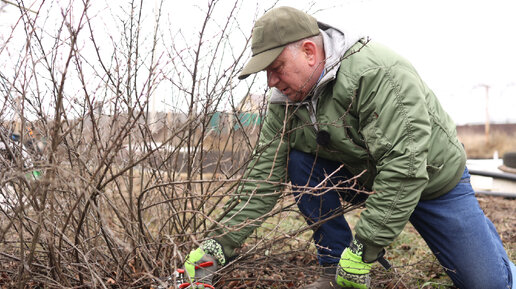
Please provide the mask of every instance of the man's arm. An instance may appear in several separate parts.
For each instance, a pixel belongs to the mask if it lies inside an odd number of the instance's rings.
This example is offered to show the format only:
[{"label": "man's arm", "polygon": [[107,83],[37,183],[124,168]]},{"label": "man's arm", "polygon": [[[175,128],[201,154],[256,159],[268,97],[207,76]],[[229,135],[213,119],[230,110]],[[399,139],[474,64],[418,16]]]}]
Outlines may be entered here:
[{"label": "man's arm", "polygon": [[273,209],[280,195],[279,191],[281,190],[286,177],[286,166],[288,147],[285,125],[289,122],[285,119],[285,105],[270,105],[259,137],[259,143],[255,149],[253,159],[247,168],[243,178],[230,202],[225,206],[233,206],[220,222],[225,226],[210,235],[221,244],[226,256],[230,257],[234,255],[234,250],[242,245],[245,240],[263,221],[261,217]]},{"label": "man's arm", "polygon": [[361,217],[355,228],[357,238],[364,246],[364,261],[375,261],[383,248],[388,245],[400,234],[417,204],[428,181],[428,175],[426,170],[428,146],[431,135],[431,122],[425,97],[426,87],[414,70],[406,65],[396,65],[392,67],[380,67],[364,74],[362,80],[363,84],[358,96],[358,105],[361,122],[361,131],[369,151],[376,163],[377,173],[373,186],[373,193],[366,202],[366,209],[362,212]]}]

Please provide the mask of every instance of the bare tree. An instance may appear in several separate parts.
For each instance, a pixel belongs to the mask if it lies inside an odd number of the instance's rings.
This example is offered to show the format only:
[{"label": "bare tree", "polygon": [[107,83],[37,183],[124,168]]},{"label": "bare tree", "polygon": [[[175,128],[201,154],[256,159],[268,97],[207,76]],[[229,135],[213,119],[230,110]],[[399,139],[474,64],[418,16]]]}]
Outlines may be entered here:
[{"label": "bare tree", "polygon": [[[0,59],[4,68],[0,76],[2,133],[0,141],[4,144],[1,162],[0,257],[1,283],[13,287],[140,287],[155,283],[158,278],[170,274],[183,264],[185,255],[202,240],[228,211],[223,206],[235,189],[251,157],[260,128],[260,122],[265,112],[265,90],[255,86],[254,82],[236,83],[235,79],[247,57],[251,24],[263,11],[257,9],[241,24],[236,16],[247,12],[241,0],[225,1],[211,0],[195,10],[200,16],[199,27],[175,30],[162,0],[150,12],[143,0],[130,0],[118,7],[83,1],[40,2],[29,7],[23,1],[5,2],[18,16],[10,31],[2,35],[4,42],[0,47]],[[268,220],[242,251],[236,267],[230,266],[219,283],[234,288],[250,282],[289,286],[300,282],[294,278],[274,277],[281,269],[285,277],[309,271],[295,266],[315,260],[309,253],[298,259],[300,250],[310,252],[310,228],[297,212],[289,184],[282,184],[286,187],[276,208],[260,220]],[[298,261],[287,267],[279,256],[285,255]],[[272,277],[262,281],[252,272],[267,272]],[[330,189],[335,184],[321,183],[320,189]],[[345,205],[341,214],[357,207]],[[156,106],[165,106],[158,112]]]}]

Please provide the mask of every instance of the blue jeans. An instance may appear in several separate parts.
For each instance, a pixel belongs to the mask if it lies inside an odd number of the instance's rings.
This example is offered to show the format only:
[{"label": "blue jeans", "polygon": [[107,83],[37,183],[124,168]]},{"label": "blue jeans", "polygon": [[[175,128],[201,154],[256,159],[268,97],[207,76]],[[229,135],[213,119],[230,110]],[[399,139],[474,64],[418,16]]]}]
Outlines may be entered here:
[{"label": "blue jeans", "polygon": [[[419,202],[410,218],[412,224],[426,242],[456,286],[460,288],[509,288],[516,289],[516,267],[509,259],[497,232],[493,224],[484,214],[479,205],[469,181],[470,176],[466,167],[461,180],[456,187],[446,194],[436,199]],[[294,193],[300,210],[310,224],[329,218],[331,219],[315,227],[313,237],[317,248],[319,262],[324,265],[337,263],[343,250],[349,245],[352,239],[352,232],[344,216],[332,217],[342,211],[340,197],[348,201],[362,201],[367,196],[355,194],[351,191],[334,189],[321,194],[305,194],[299,191]],[[293,149],[290,153],[288,171],[292,185],[299,186],[315,187],[329,175],[339,168],[340,164],[333,161],[320,158]],[[330,178],[333,185],[350,178],[351,174],[342,168]]]}]

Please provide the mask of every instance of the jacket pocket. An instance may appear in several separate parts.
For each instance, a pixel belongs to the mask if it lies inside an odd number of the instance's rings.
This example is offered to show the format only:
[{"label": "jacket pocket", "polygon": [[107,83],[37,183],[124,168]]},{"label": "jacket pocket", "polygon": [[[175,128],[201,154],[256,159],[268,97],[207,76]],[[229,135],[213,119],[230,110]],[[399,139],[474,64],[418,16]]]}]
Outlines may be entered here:
[{"label": "jacket pocket", "polygon": [[388,140],[383,134],[381,130],[377,128],[376,124],[378,120],[374,119],[362,128],[362,134],[366,143],[368,149],[370,153],[374,160],[378,160],[387,152],[392,148],[392,144]]},{"label": "jacket pocket", "polygon": [[444,166],[444,164],[436,165],[438,164],[431,164],[433,165],[428,165],[426,166],[426,170],[430,179],[435,175],[439,173],[442,169]]}]

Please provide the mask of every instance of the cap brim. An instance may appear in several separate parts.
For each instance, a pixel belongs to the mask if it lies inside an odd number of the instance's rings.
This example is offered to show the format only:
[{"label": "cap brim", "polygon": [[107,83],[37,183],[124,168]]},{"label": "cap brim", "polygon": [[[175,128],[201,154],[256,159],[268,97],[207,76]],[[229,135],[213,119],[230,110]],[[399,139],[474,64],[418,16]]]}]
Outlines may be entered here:
[{"label": "cap brim", "polygon": [[253,56],[245,66],[241,73],[237,78],[241,80],[246,78],[250,75],[258,72],[263,70],[269,66],[281,53],[284,50],[285,46],[279,46],[281,47],[274,48]]}]

